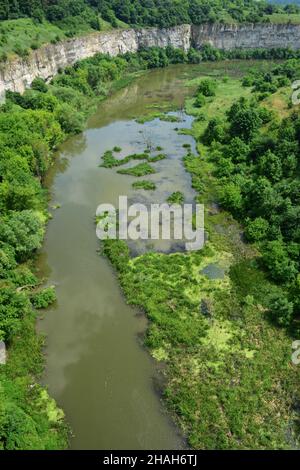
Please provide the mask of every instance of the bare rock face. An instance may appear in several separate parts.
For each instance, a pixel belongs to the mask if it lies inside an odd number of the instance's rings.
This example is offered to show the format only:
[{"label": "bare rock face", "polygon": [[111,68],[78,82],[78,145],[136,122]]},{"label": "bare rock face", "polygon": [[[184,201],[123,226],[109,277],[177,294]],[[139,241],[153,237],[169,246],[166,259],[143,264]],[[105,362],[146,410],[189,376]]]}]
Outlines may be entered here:
[{"label": "bare rock face", "polygon": [[151,28],[120,30],[93,33],[83,37],[74,38],[55,44],[46,44],[36,51],[32,51],[29,57],[25,59],[18,57],[0,65],[0,99],[4,100],[5,90],[22,92],[31,85],[34,78],[39,77],[49,81],[61,69],[73,64],[77,61],[94,55],[98,53],[106,53],[114,56],[128,52],[135,52],[144,47],[158,46],[163,48],[169,45],[186,50],[192,46],[197,49],[201,48],[204,44],[210,44],[217,48],[227,50],[238,48],[264,48],[287,47],[294,49],[300,49],[300,25],[258,24],[225,25],[221,24],[205,24],[197,26],[183,25],[165,29]]},{"label": "bare rock face", "polygon": [[205,44],[210,44],[218,49],[229,50],[237,48],[251,49],[252,48],[263,48],[268,49],[281,47],[285,48],[289,47],[292,49],[300,49],[300,25],[284,24],[273,24],[248,24],[232,25],[228,24],[224,25],[218,24],[205,24],[192,27],[192,35],[191,42],[194,48],[199,48]]},{"label": "bare rock face", "polygon": [[48,80],[55,76],[59,70],[75,63],[75,62],[94,55],[97,53],[106,53],[112,56],[129,52],[133,53],[144,47],[148,47],[155,46],[164,48],[169,45],[186,50],[190,48],[191,30],[191,26],[187,25],[184,25],[173,28],[163,29],[154,28],[134,30],[135,29],[121,30],[121,29],[103,33],[93,33],[83,37],[74,38],[55,44],[48,44],[31,53],[29,57],[24,59],[17,57],[13,60],[2,64],[0,71],[0,96],[4,96],[6,90],[22,92],[31,84],[35,77],[39,77]]}]

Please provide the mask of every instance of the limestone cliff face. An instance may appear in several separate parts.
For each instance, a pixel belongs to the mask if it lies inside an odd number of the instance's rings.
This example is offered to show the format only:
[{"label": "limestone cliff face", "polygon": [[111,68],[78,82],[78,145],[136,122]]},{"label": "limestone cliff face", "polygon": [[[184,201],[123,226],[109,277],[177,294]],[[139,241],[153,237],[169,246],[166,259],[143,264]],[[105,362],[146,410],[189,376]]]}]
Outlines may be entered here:
[{"label": "limestone cliff face", "polygon": [[204,24],[199,26],[193,25],[191,33],[192,34],[191,41],[194,48],[199,48],[204,44],[210,44],[217,48],[227,50],[238,48],[266,48],[289,47],[293,49],[300,49],[300,25],[282,24],[246,24],[234,25],[208,24]]},{"label": "limestone cliff face", "polygon": [[177,27],[165,29],[152,28],[135,30],[131,29],[127,30],[115,30],[108,32],[90,34],[84,37],[73,38],[56,44],[43,45],[40,49],[32,52],[28,58],[24,59],[18,57],[8,62],[1,64],[0,75],[0,96],[3,97],[5,90],[22,92],[30,85],[36,76],[48,80],[57,74],[58,70],[73,64],[77,61],[94,55],[97,53],[107,53],[113,56],[130,52],[135,52],[144,47],[156,46],[164,48],[170,45],[186,50],[190,48],[191,32],[191,26],[187,25],[182,25]]},{"label": "limestone cliff face", "polygon": [[144,47],[156,46],[163,47],[169,45],[186,50],[191,46],[199,48],[208,43],[218,48],[227,50],[237,48],[255,48],[290,47],[294,49],[300,49],[300,25],[247,24],[241,25],[202,24],[198,26],[182,25],[166,29],[153,28],[118,30],[90,34],[84,37],[74,38],[55,44],[44,45],[38,50],[32,52],[28,58],[24,59],[17,57],[0,65],[0,97],[4,98],[5,90],[9,90],[23,92],[32,82],[35,77],[41,77],[47,80],[51,79],[59,70],[84,58],[92,56],[98,52],[107,53],[113,56],[129,52],[135,52]]}]

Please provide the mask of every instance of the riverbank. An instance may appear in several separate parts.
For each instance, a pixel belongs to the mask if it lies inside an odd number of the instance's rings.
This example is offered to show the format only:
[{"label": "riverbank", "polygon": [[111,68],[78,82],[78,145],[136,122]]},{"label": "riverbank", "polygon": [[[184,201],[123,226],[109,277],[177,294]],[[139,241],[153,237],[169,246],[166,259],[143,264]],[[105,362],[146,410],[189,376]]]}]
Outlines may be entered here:
[{"label": "riverbank", "polygon": [[[49,215],[47,205],[47,196],[44,183],[55,160],[55,149],[70,135],[80,133],[83,129],[87,118],[95,109],[96,105],[110,93],[123,87],[146,68],[152,52],[147,55],[131,56],[126,59],[98,56],[58,75],[51,85],[47,85],[41,80],[37,80],[32,88],[23,94],[11,93],[0,114],[0,131],[2,139],[1,166],[1,230],[0,289],[1,301],[0,324],[0,339],[5,341],[8,354],[7,364],[0,366],[1,402],[0,440],[4,449],[59,449],[67,447],[68,431],[63,418],[63,412],[57,408],[54,402],[38,384],[37,380],[43,369],[45,357],[42,353],[44,339],[35,332],[36,313],[33,308],[44,308],[56,299],[52,291],[40,289],[42,280],[38,278],[34,261],[36,251],[41,248]],[[167,57],[162,51],[157,51],[161,56]]]},{"label": "riverbank", "polygon": [[[199,141],[209,118],[223,116],[235,100],[242,96],[248,96],[251,90],[242,87],[241,83],[227,71],[228,75],[223,81],[222,74],[213,74],[218,83],[217,96],[210,99],[200,110],[194,107],[194,100],[187,100],[186,109],[196,118],[191,132],[184,130],[198,141],[199,155],[188,155],[185,159],[186,169],[191,173],[193,186],[199,194],[196,199],[206,205],[206,228],[209,235],[209,241],[201,252],[184,254],[180,253],[171,254],[147,253],[132,259],[124,241],[104,241],[104,251],[118,271],[120,282],[129,303],[143,309],[150,321],[145,343],[154,358],[165,365],[167,384],[164,395],[168,407],[187,436],[192,447],[198,449],[282,449],[298,447],[298,437],[296,431],[297,415],[294,408],[297,398],[297,382],[300,374],[291,362],[291,338],[288,332],[277,327],[269,320],[265,300],[275,287],[266,274],[258,266],[259,253],[256,247],[243,243],[242,229],[232,216],[219,207],[220,184],[215,175],[216,165],[210,157],[209,149]],[[282,101],[280,108],[288,109],[284,90],[280,90],[274,102]],[[189,83],[196,86],[198,80]]]}]

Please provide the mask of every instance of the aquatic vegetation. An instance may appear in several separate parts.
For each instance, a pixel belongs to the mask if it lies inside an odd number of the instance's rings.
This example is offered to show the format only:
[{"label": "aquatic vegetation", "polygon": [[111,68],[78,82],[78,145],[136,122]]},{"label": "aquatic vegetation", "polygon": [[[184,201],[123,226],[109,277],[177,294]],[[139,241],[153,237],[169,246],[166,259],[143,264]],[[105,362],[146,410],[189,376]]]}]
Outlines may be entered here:
[{"label": "aquatic vegetation", "polygon": [[147,163],[141,163],[133,167],[119,170],[118,171],[119,174],[128,175],[137,177],[141,177],[146,175],[155,173],[155,170]]},{"label": "aquatic vegetation", "polygon": [[180,204],[180,205],[184,203],[184,194],[178,191],[173,193],[168,197],[167,202],[170,204]]},{"label": "aquatic vegetation", "polygon": [[150,155],[147,159],[149,163],[152,163],[157,162],[166,158],[166,155],[164,154],[159,154],[151,157]]},{"label": "aquatic vegetation", "polygon": [[166,154],[159,154],[152,156],[150,155],[151,151],[150,148],[143,153],[137,154],[138,153],[131,154],[123,158],[116,159],[113,154],[111,150],[105,152],[102,157],[102,163],[98,166],[106,168],[111,168],[121,166],[126,164],[133,160],[146,160],[150,163],[153,163],[162,160],[166,158]]},{"label": "aquatic vegetation", "polygon": [[161,118],[158,118],[162,121],[174,123],[176,122],[180,122],[183,120],[178,116],[170,114],[165,114],[159,117]]},{"label": "aquatic vegetation", "polygon": [[140,124],[145,124],[146,122],[150,122],[154,120],[154,119],[158,119],[164,114],[160,112],[153,112],[146,115],[136,118],[136,122]]},{"label": "aquatic vegetation", "polygon": [[138,154],[132,154],[127,156],[123,158],[117,159],[114,157],[113,152],[109,150],[110,151],[106,151],[102,157],[102,162],[99,167],[110,168],[116,167],[124,165],[128,163],[132,160],[145,160],[149,158],[149,157],[146,153]]},{"label": "aquatic vegetation", "polygon": [[171,114],[167,114],[159,111],[156,111],[137,118],[136,117],[136,122],[140,124],[145,124],[146,122],[150,122],[154,120],[154,119],[158,119],[165,122],[170,122],[172,123],[181,122],[182,120],[179,116]]},{"label": "aquatic vegetation", "polygon": [[156,184],[150,181],[144,180],[140,180],[142,181],[137,181],[132,184],[133,189],[138,189],[151,190],[155,190],[156,188]]}]

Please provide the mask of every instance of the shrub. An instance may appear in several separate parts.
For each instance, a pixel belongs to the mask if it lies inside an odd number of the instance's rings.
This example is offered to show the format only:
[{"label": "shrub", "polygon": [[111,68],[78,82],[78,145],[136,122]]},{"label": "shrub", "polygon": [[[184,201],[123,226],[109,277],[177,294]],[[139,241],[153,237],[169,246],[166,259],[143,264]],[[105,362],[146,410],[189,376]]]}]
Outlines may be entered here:
[{"label": "shrub", "polygon": [[198,92],[206,97],[210,97],[215,96],[217,87],[217,84],[215,80],[209,79],[203,79],[198,88]]},{"label": "shrub", "polygon": [[44,289],[39,292],[36,293],[31,296],[31,301],[34,307],[37,309],[47,308],[48,307],[56,301],[56,293],[54,288],[53,287],[49,287]]}]

